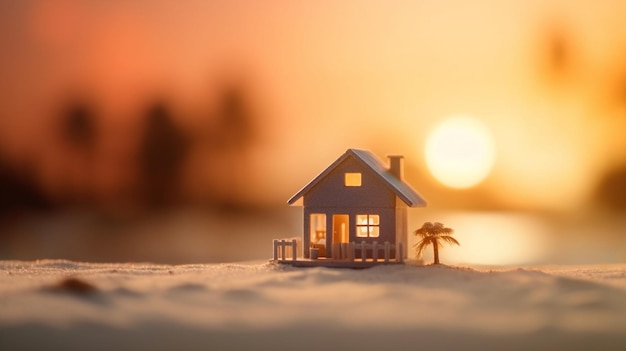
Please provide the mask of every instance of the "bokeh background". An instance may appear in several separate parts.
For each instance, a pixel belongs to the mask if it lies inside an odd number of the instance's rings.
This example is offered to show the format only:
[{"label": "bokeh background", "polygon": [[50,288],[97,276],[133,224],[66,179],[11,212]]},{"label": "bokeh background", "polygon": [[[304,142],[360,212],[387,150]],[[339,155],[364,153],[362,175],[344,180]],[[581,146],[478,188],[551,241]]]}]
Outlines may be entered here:
[{"label": "bokeh background", "polygon": [[[300,209],[287,207],[286,200],[349,147],[369,149],[379,155],[404,154],[407,179],[429,202],[429,208],[410,210],[410,226],[415,229],[425,221],[441,221],[455,229],[462,246],[443,250],[442,261],[489,264],[625,262],[626,249],[626,1],[609,1],[452,1],[163,1],[7,0],[0,4],[0,259],[62,258],[91,261],[216,262],[267,258],[271,253],[271,238],[300,236]],[[453,189],[438,182],[425,167],[424,145],[430,131],[442,120],[458,114],[469,115],[483,122],[493,134],[496,156],[491,172],[479,185],[465,189]]]}]

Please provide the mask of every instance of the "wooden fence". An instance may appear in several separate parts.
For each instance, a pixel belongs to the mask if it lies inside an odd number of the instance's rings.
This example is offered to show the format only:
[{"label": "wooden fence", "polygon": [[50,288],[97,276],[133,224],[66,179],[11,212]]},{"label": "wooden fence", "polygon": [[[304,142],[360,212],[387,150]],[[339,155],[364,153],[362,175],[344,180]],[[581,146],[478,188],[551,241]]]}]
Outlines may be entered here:
[{"label": "wooden fence", "polygon": [[[367,243],[363,241],[359,243],[352,242],[348,243],[333,243],[332,258],[336,260],[360,261],[364,262],[368,260],[367,255],[368,251],[371,251],[371,261],[377,262],[381,260],[386,263],[390,262],[392,250],[394,253],[394,262],[403,262],[403,250],[402,243],[392,244],[386,241],[382,245],[377,242]],[[360,252],[360,258],[356,259],[356,252]]]},{"label": "wooden fence", "polygon": [[273,242],[273,257],[274,261],[285,261],[289,260],[296,261],[298,252],[297,247],[297,239],[286,240],[284,239],[280,240],[276,239]]},{"label": "wooden fence", "polygon": [[[382,262],[387,263],[391,261],[392,251],[394,254],[393,262],[403,262],[403,243],[392,244],[385,242],[381,244],[377,242],[367,243],[363,241],[359,243],[354,242],[346,243],[334,243],[332,249],[332,256],[328,259],[359,262]],[[273,240],[273,260],[278,262],[295,261],[300,253],[297,239],[277,239]],[[358,251],[360,258],[355,257]],[[367,257],[371,251],[371,257]]]}]

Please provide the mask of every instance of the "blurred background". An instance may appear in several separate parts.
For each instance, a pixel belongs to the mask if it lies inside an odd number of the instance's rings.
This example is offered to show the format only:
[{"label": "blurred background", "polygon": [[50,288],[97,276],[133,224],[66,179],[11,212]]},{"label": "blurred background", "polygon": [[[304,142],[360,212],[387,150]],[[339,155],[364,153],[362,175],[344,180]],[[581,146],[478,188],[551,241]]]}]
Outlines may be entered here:
[{"label": "blurred background", "polygon": [[265,259],[271,255],[271,238],[301,236],[301,209],[287,207],[286,200],[350,147],[368,149],[379,155],[404,154],[407,181],[430,202],[428,209],[411,209],[410,228],[416,229],[425,221],[440,221],[455,229],[462,247],[442,250],[443,262],[489,264],[626,262],[626,29],[624,1],[494,1],[254,1],[147,1],[24,0],[0,2],[0,259],[61,258],[90,261],[215,262]]}]

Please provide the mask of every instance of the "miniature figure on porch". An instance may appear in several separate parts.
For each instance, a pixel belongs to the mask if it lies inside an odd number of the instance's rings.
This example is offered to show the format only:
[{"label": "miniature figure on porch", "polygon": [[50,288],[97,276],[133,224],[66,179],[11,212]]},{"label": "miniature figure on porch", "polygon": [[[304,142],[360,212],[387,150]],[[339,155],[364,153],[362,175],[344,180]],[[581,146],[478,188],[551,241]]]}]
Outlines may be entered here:
[{"label": "miniature figure on porch", "polygon": [[[274,241],[274,262],[303,266],[362,267],[388,263],[401,263],[407,256],[406,245],[408,241],[407,207],[426,207],[426,202],[403,178],[403,156],[388,156],[390,162],[388,166],[371,152],[357,149],[348,150],[288,200],[289,205],[303,205],[303,230],[301,238],[278,241]],[[300,244],[304,249],[300,258],[294,257]],[[284,255],[293,253],[289,259]]]},{"label": "miniature figure on porch", "polygon": [[434,264],[440,264],[439,257],[439,247],[444,242],[451,244],[461,245],[454,237],[450,236],[454,231],[450,228],[444,227],[442,223],[436,222],[434,224],[430,222],[425,222],[422,227],[414,231],[414,235],[420,238],[420,241],[414,245],[416,252],[416,258],[421,258],[423,252],[428,245],[433,245],[434,260]]}]

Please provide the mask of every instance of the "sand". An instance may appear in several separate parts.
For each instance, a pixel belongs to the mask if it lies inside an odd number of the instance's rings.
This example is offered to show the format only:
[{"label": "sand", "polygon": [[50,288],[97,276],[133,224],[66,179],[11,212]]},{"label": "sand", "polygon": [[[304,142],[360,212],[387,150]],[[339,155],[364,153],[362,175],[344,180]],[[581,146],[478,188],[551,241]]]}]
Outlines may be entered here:
[{"label": "sand", "polygon": [[355,350],[626,350],[626,264],[574,266],[519,267],[385,266],[361,270],[316,268],[297,268],[260,262],[231,264],[160,265],[144,263],[109,264],[76,262],[62,260],[0,261],[0,350]]}]

